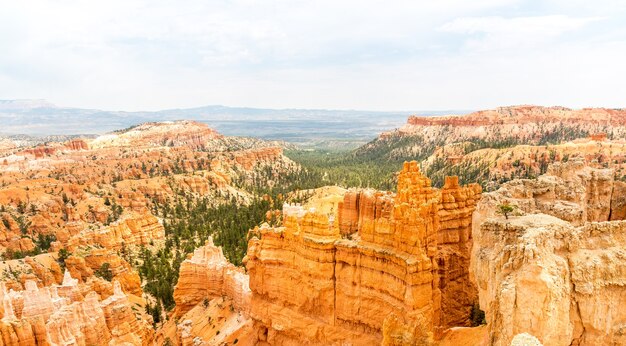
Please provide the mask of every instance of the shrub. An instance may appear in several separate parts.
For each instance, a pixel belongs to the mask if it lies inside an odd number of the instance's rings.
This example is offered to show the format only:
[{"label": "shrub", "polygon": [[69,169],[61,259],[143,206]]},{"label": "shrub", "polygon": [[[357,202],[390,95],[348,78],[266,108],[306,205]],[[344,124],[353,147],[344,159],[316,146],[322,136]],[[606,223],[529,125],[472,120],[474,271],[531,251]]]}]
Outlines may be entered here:
[{"label": "shrub", "polygon": [[497,213],[505,216],[506,219],[508,219],[510,214],[515,211],[515,210],[517,207],[508,203],[509,202],[506,202],[497,206]]},{"label": "shrub", "polygon": [[64,248],[63,248],[58,251],[58,256],[57,261],[62,268],[65,269],[65,261],[70,255],[71,257],[71,253]]},{"label": "shrub", "polygon": [[112,281],[113,275],[112,271],[110,269],[110,264],[106,262],[102,264],[100,268],[95,271],[94,274],[95,275],[108,281]]}]

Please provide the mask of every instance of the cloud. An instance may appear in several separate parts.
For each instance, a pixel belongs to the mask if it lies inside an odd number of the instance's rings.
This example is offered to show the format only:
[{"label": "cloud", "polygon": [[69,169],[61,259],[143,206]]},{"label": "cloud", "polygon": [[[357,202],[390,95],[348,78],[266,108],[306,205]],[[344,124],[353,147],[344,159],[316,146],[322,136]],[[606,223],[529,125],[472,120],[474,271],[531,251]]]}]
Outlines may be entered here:
[{"label": "cloud", "polygon": [[490,50],[498,49],[517,48],[528,49],[557,39],[563,34],[577,30],[592,22],[603,19],[599,17],[581,18],[574,18],[563,15],[550,15],[548,16],[516,17],[512,18],[492,17],[458,18],[441,26],[440,31],[469,35],[469,39],[466,42],[467,48],[484,52]]},{"label": "cloud", "polygon": [[[3,2],[0,20],[0,98],[44,98],[60,105],[132,110],[184,107],[212,104],[241,106],[374,109],[420,109],[481,108],[486,106],[537,101],[575,106],[572,100],[583,104],[613,102],[625,91],[610,74],[623,71],[626,10],[618,1],[608,0],[590,6],[588,2],[554,0],[538,3],[519,0],[450,0],[422,2],[399,0],[391,3],[379,0],[312,1],[298,0],[187,0],[111,0],[103,2],[68,0],[25,0]],[[591,84],[612,86],[589,91]],[[544,94],[537,95],[537,85],[545,85]]]}]

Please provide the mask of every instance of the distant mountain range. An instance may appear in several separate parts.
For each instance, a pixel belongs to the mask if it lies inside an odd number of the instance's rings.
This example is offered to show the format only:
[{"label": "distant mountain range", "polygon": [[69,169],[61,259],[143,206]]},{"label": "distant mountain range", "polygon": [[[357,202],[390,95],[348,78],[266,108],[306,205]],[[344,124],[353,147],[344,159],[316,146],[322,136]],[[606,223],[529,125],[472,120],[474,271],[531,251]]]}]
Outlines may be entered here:
[{"label": "distant mountain range", "polygon": [[276,140],[283,140],[307,147],[326,147],[330,148],[355,147],[374,138],[381,132],[390,130],[403,125],[411,114],[431,115],[454,114],[462,114],[468,111],[440,111],[388,112],[344,110],[290,109],[268,109],[233,107],[215,105],[194,108],[131,112],[73,108],[57,106],[44,100],[0,100],[0,135],[27,135],[37,137],[55,135],[100,134],[124,128],[144,122],[188,119],[204,122],[225,135],[255,137]]}]

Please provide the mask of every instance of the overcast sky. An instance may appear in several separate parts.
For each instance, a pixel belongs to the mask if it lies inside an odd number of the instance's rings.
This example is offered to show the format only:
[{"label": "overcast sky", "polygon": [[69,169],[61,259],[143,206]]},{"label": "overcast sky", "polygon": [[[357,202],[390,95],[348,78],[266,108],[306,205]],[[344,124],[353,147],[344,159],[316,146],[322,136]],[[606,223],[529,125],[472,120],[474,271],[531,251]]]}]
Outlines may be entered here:
[{"label": "overcast sky", "polygon": [[374,1],[364,0],[256,0],[212,1],[110,0],[104,1],[40,0],[0,0],[0,99],[43,98],[58,105],[113,110],[149,110],[217,104],[249,107],[402,110],[480,109],[513,104],[626,107],[626,1],[583,0],[529,1],[501,0]]}]

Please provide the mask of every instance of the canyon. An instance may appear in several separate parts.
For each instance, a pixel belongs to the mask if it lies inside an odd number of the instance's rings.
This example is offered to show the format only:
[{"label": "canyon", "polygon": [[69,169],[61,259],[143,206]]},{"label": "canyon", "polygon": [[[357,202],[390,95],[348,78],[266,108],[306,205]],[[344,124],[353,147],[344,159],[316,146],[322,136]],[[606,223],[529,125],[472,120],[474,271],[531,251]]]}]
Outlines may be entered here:
[{"label": "canyon", "polygon": [[[498,190],[482,195],[478,185],[460,187],[456,178],[450,176],[441,190],[433,189],[415,162],[406,163],[399,176],[397,193],[369,190],[335,190],[335,199],[321,193],[323,201],[309,201],[307,205],[283,205],[281,226],[273,227],[266,224],[252,231],[245,265],[249,276],[235,270],[224,260],[219,249],[210,244],[194,255],[187,266],[185,278],[177,287],[180,304],[187,311],[189,303],[181,297],[190,297],[197,306],[202,299],[227,299],[242,316],[240,329],[236,329],[239,339],[258,345],[366,345],[571,345],[624,344],[623,329],[626,318],[619,307],[626,285],[623,273],[625,221],[622,199],[623,183],[614,179],[614,170],[589,167],[583,160],[552,164],[546,174],[535,178],[509,181]],[[475,303],[485,311],[486,326],[472,326],[471,315]],[[515,213],[505,218],[497,212],[502,204],[516,205]]]},{"label": "canyon", "polygon": [[24,147],[4,140],[0,145],[0,302],[0,345],[498,345],[625,345],[626,314],[621,311],[626,282],[624,271],[626,222],[624,110],[600,109],[573,110],[561,107],[516,106],[446,117],[411,117],[404,127],[382,135],[353,154],[371,150],[381,157],[406,161],[395,175],[393,192],[366,187],[324,186],[306,189],[311,172],[285,156],[283,143],[223,135],[201,123],[190,121],[146,123],[93,138],[76,138]]},{"label": "canyon", "polygon": [[[201,322],[185,314],[212,300],[226,298],[235,310],[242,314],[238,328],[233,329],[240,339],[257,345],[342,344],[417,344],[433,342],[452,326],[469,326],[470,309],[477,303],[477,292],[469,281],[469,263],[472,213],[482,190],[476,184],[461,188],[455,178],[450,177],[442,190],[431,189],[429,180],[420,173],[416,162],[406,163],[400,174],[397,194],[371,190],[344,190],[332,199],[325,193],[323,203],[332,207],[316,209],[299,205],[285,204],[282,211],[282,225],[274,228],[266,224],[252,230],[245,261],[247,274],[228,263],[221,252],[211,241],[183,262],[175,294],[177,302],[176,314],[188,319],[181,323],[194,327]],[[198,341],[214,344],[215,336],[197,334]],[[184,340],[186,331],[177,335],[170,334],[170,339]],[[309,201],[318,205],[321,201]]]},{"label": "canyon", "polygon": [[155,330],[157,319],[168,317],[154,310],[162,304],[154,297],[154,286],[147,291],[148,281],[142,268],[147,260],[169,248],[164,207],[181,199],[202,200],[215,206],[233,200],[244,206],[257,197],[249,187],[259,178],[270,185],[277,176],[299,169],[297,165],[284,156],[278,143],[246,138],[225,137],[203,124],[191,121],[175,121],[160,123],[147,123],[94,138],[74,138],[62,143],[52,142],[25,147],[3,141],[0,162],[0,240],[3,312],[0,339],[3,345],[146,345],[162,343]]},{"label": "canyon", "polygon": [[442,190],[431,189],[429,180],[420,173],[416,162],[406,163],[399,175],[397,195],[368,191],[348,191],[338,206],[338,218],[287,204],[283,210],[283,226],[278,228],[264,227],[254,230],[260,237],[251,239],[246,260],[252,293],[251,316],[255,323],[260,344],[294,345],[306,342],[313,344],[417,344],[437,338],[445,328],[459,324],[469,325],[469,311],[477,293],[470,288],[468,275],[471,216],[481,190],[476,184],[461,188],[453,177]]}]

